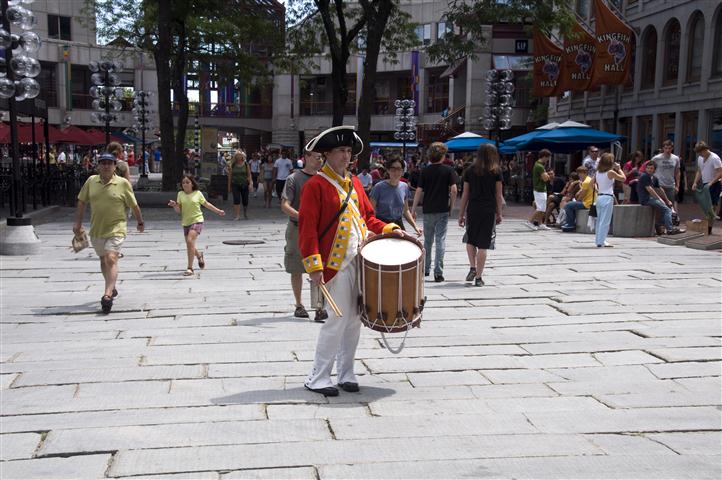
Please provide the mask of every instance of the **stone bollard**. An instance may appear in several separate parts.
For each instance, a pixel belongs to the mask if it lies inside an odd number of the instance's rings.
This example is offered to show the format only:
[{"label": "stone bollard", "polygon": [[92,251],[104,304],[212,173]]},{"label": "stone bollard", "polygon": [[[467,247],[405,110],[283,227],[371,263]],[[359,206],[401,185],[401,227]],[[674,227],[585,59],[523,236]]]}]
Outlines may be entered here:
[{"label": "stone bollard", "polygon": [[655,235],[655,213],[652,206],[632,205],[614,205],[612,221],[614,236],[619,237],[649,237]]}]

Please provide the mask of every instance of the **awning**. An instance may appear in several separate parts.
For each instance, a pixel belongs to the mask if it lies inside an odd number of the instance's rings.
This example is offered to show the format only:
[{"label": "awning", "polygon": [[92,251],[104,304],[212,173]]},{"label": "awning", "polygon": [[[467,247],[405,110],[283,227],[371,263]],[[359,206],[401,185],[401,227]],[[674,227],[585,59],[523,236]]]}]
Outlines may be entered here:
[{"label": "awning", "polygon": [[466,63],[468,57],[464,57],[457,60],[447,67],[444,71],[440,76],[441,79],[455,76],[456,72]]},{"label": "awning", "polygon": [[418,144],[415,142],[408,142],[404,144],[401,142],[370,142],[369,145],[370,148],[403,148],[404,146],[409,149],[418,147]]},{"label": "awning", "polygon": [[[78,145],[97,145],[97,139],[92,135],[83,130],[77,126],[71,125],[59,131],[59,134],[54,143],[68,143]],[[104,139],[100,144],[105,144]]]},{"label": "awning", "polygon": [[[33,129],[29,123],[18,123],[18,143],[30,143],[33,141],[32,136]],[[3,123],[0,126],[0,144],[9,144],[11,140],[10,137],[10,125]],[[34,124],[35,136],[35,142],[39,144],[45,143],[44,124],[39,122]],[[55,143],[59,134],[59,130],[51,125],[48,126],[49,139],[49,143]]]},{"label": "awning", "polygon": [[[97,129],[90,129],[85,132],[95,139],[95,145],[106,145],[106,136],[104,131]],[[115,141],[116,142],[123,143],[123,139],[118,137],[115,133],[111,133],[110,140],[111,142]]]}]

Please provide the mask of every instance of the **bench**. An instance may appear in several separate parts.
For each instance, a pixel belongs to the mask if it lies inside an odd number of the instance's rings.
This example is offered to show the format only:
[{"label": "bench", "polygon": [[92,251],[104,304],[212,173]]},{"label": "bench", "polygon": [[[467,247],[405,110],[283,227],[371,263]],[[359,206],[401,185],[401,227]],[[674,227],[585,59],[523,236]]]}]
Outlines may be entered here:
[{"label": "bench", "polygon": [[588,225],[589,209],[581,209],[576,211],[576,227],[575,232],[578,233],[590,234],[594,233],[589,229]]},{"label": "bench", "polygon": [[655,212],[653,207],[631,204],[626,205],[616,205],[613,207],[612,228],[615,237],[649,237],[655,235]]}]

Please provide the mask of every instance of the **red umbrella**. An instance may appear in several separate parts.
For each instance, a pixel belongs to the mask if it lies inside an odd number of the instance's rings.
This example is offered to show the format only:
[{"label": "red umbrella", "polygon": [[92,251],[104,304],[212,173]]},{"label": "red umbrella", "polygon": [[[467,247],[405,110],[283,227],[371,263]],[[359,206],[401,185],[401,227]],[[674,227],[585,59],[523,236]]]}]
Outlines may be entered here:
[{"label": "red umbrella", "polygon": [[[64,129],[59,131],[59,135],[55,142],[62,143],[69,143],[79,145],[97,145],[96,139],[85,131],[76,126],[71,125]],[[104,141],[100,143],[104,143]]]},{"label": "red umbrella", "polygon": [[10,126],[4,123],[0,123],[0,144],[6,144],[10,142]]}]

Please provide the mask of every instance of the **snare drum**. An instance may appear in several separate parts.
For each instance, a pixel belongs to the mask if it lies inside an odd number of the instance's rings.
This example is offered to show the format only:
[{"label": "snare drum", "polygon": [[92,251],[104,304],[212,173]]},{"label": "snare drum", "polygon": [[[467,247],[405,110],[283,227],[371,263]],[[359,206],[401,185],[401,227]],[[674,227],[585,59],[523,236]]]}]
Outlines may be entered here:
[{"label": "snare drum", "polygon": [[361,291],[360,306],[362,322],[371,329],[384,333],[402,332],[419,325],[421,321],[421,314],[425,302],[423,270],[424,266],[424,250],[420,241],[406,237],[402,238],[391,234],[373,236],[363,243],[360,250],[359,283]]}]

